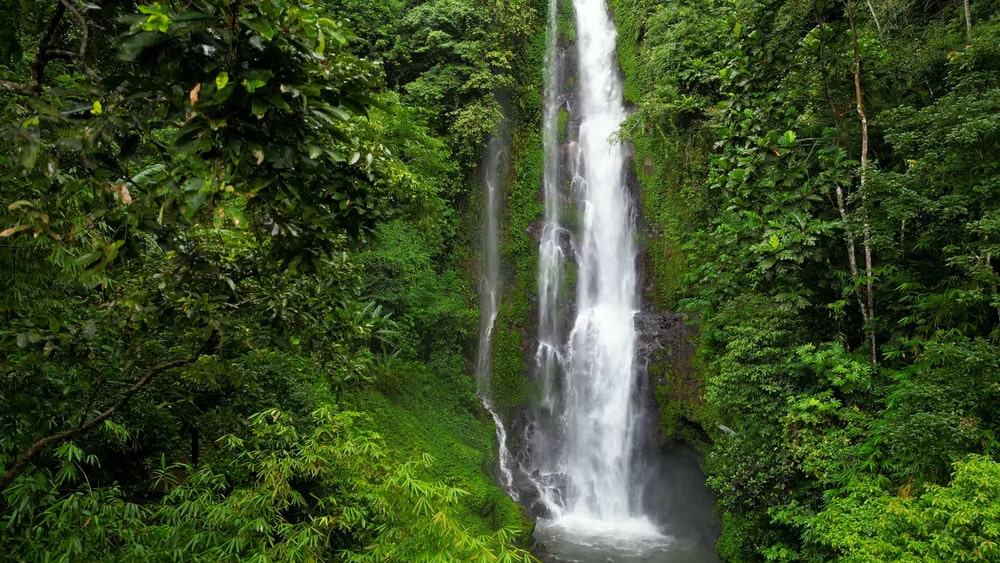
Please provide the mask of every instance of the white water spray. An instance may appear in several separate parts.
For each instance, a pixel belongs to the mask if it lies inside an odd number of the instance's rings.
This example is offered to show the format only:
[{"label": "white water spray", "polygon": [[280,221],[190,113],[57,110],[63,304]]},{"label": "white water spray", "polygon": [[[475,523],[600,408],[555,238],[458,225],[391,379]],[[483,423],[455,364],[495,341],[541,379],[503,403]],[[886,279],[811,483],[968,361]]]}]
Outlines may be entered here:
[{"label": "white water spray", "polygon": [[[550,412],[556,407],[551,401],[558,395],[554,385],[562,362],[563,332],[560,327],[559,302],[565,256],[562,240],[567,233],[560,225],[562,199],[560,191],[559,125],[561,106],[561,97],[559,88],[561,64],[558,60],[557,40],[555,32],[549,34],[545,63],[543,117],[543,139],[544,161],[543,186],[545,216],[541,233],[538,278],[539,316],[539,343],[536,355],[536,360],[544,388],[545,406]],[[558,0],[550,0],[549,5],[549,30],[554,31],[558,15]]]},{"label": "white water spray", "polygon": [[567,432],[568,513],[598,520],[629,518],[631,514],[629,493],[632,452],[635,333],[633,317],[637,308],[633,217],[625,186],[624,151],[620,143],[612,141],[626,115],[615,53],[616,34],[603,0],[576,0],[579,67],[579,139],[573,165],[573,181],[583,216],[577,254],[577,317],[569,339],[565,412]]},{"label": "white water spray", "polygon": [[[536,359],[546,395],[543,406],[555,430],[538,430],[532,438],[535,474],[540,498],[550,516],[539,522],[540,529],[636,543],[664,542],[656,526],[642,513],[633,471],[636,420],[636,333],[634,317],[638,310],[634,214],[626,188],[625,151],[615,136],[626,114],[616,55],[616,32],[604,0],[574,0],[577,45],[577,89],[573,111],[577,136],[561,151],[558,144],[559,113],[562,107],[559,51],[556,44],[556,0],[550,6],[550,42],[546,65],[546,87],[543,132],[546,160],[544,186],[546,212],[540,247],[539,280],[539,346]],[[576,259],[575,319],[568,331],[559,324],[561,311],[568,308],[559,292],[565,276],[567,247]],[[569,172],[578,216],[570,247],[562,217],[561,176]]]}]

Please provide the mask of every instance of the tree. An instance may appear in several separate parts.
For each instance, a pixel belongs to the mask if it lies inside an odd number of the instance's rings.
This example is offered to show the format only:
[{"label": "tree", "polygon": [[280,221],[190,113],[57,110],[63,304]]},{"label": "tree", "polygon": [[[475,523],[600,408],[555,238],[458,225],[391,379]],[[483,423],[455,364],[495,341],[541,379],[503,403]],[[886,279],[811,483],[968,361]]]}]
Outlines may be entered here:
[{"label": "tree", "polygon": [[[515,533],[499,526],[471,532],[456,505],[463,492],[430,479],[427,459],[399,460],[372,431],[358,431],[357,417],[340,409],[348,390],[371,389],[402,341],[394,320],[361,277],[363,251],[386,220],[407,214],[408,226],[432,235],[435,252],[449,240],[452,226],[426,223],[452,214],[439,195],[456,190],[457,174],[447,146],[430,134],[417,110],[397,107],[398,97],[382,92],[381,68],[350,53],[350,34],[316,2],[200,0],[178,3],[103,2],[99,6],[60,0],[16,6],[16,34],[0,36],[0,133],[7,149],[0,158],[0,262],[5,292],[0,293],[0,470],[0,546],[26,560],[48,555],[79,560],[189,558],[205,561],[309,557],[336,560],[530,560],[530,555],[510,545]],[[461,298],[447,303],[466,319],[469,313]],[[461,358],[450,349],[449,361],[461,377]],[[29,53],[26,60],[6,55],[15,47]]]},{"label": "tree", "polygon": [[[0,250],[10,262],[45,261],[41,270],[66,284],[53,294],[25,288],[35,268],[14,269],[14,290],[0,311],[8,322],[0,347],[12,353],[3,366],[13,389],[41,375],[45,381],[61,381],[72,400],[60,404],[54,434],[17,433],[4,450],[21,452],[7,459],[0,489],[6,488],[42,450],[97,428],[165,372],[193,365],[200,356],[231,353],[252,333],[247,322],[270,307],[262,295],[275,281],[287,281],[284,271],[315,271],[350,238],[371,230],[387,212],[395,190],[405,187],[405,175],[362,119],[380,91],[377,68],[347,53],[345,32],[314,5],[280,1],[257,4],[212,0],[186,3],[179,12],[159,4],[142,5],[132,14],[128,3],[111,3],[97,9],[62,0],[20,14],[47,20],[29,68],[15,68],[28,82],[0,84],[18,98],[9,104],[3,135],[19,159],[7,164],[8,178],[2,186],[7,226],[0,235],[12,244]],[[53,43],[56,32],[68,30],[80,48],[69,53]],[[119,59],[87,49],[94,44],[114,45]],[[86,303],[67,308],[65,289]],[[271,310],[271,321],[284,318],[287,307]],[[105,382],[132,381],[117,391]],[[92,363],[79,363],[80,352]]]}]

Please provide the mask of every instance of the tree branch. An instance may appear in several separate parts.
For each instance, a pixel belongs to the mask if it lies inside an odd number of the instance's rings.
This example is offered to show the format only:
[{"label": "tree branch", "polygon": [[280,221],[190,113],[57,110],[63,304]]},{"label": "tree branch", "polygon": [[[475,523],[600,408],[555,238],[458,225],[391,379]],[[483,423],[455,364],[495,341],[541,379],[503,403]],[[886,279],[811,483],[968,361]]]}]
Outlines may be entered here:
[{"label": "tree branch", "polygon": [[30,65],[31,79],[31,89],[30,93],[40,93],[44,78],[45,67],[50,59],[47,53],[50,41],[55,34],[60,24],[65,13],[65,8],[64,4],[58,3],[54,12],[40,38],[36,52],[35,58]]},{"label": "tree branch", "polygon": [[74,429],[45,437],[35,442],[4,474],[0,481],[0,493],[4,490],[20,475],[24,472],[33,459],[39,455],[47,446],[67,441],[87,432],[111,417],[116,413],[130,400],[149,385],[155,377],[169,370],[188,365],[194,362],[200,353],[200,352],[189,358],[171,361],[156,366],[150,369],[139,379],[107,409]]},{"label": "tree branch", "polygon": [[[86,54],[89,43],[89,26],[85,18],[74,0],[59,0],[53,13],[39,39],[35,56],[29,66],[31,80],[22,83],[7,81],[0,81],[0,89],[19,94],[30,95],[41,93],[42,87],[45,81],[45,72],[47,65],[51,60],[58,59],[70,60],[76,62],[85,76],[93,82],[98,82],[99,78],[89,67],[86,63]],[[67,10],[80,28],[80,45],[76,52],[49,48],[52,40],[58,30]]]},{"label": "tree branch", "polygon": [[74,0],[60,0],[61,4],[70,12],[80,27],[81,37],[79,49],[76,58],[81,69],[88,78],[96,82],[97,78],[96,76],[87,65],[85,58],[89,40],[89,27],[86,20],[76,5]]},{"label": "tree branch", "polygon": [[0,81],[0,90],[3,90],[19,94],[30,95],[36,93],[36,86],[33,82],[29,83],[21,83],[6,81]]},{"label": "tree branch", "polygon": [[871,14],[878,33],[881,38],[882,29],[877,16],[873,5],[872,4],[871,0],[867,0],[867,5]]}]

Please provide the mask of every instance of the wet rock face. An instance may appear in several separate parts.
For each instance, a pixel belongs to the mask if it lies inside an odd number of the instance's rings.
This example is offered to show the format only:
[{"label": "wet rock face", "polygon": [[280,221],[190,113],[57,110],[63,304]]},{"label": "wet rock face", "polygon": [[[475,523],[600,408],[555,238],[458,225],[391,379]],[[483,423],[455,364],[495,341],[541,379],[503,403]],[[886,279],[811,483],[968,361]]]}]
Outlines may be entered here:
[{"label": "wet rock face", "polygon": [[[569,229],[563,228],[559,228],[557,235],[558,244],[563,257],[572,264],[576,264],[576,254],[572,234]],[[540,218],[529,224],[525,231],[528,236],[537,244],[541,244],[543,231],[546,227],[546,219]]]},{"label": "wet rock face", "polygon": [[692,339],[696,331],[686,323],[683,315],[672,311],[665,311],[647,310],[639,313],[636,317],[636,327],[639,334],[637,345],[637,354],[641,365],[647,365],[654,361],[665,361],[672,364],[676,364],[684,361],[689,358],[694,346]]},{"label": "wet rock face", "polygon": [[566,475],[558,473],[541,474],[537,469],[529,473],[529,465],[528,461],[532,454],[532,448],[539,447],[530,440],[536,433],[539,418],[545,418],[544,414],[536,409],[525,406],[516,409],[513,413],[509,425],[510,448],[515,452],[515,465],[513,473],[512,487],[516,493],[519,503],[525,510],[528,517],[534,520],[554,516],[542,500],[541,496],[543,489],[550,497],[561,497],[560,491],[565,491],[568,484]]}]

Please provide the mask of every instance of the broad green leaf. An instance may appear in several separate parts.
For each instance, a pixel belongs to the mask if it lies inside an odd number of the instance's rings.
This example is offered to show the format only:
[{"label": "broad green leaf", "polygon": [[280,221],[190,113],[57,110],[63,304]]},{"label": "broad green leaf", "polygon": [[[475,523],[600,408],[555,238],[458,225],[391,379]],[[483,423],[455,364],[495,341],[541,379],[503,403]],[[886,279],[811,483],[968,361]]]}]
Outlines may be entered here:
[{"label": "broad green leaf", "polygon": [[39,153],[40,147],[40,143],[37,138],[29,138],[25,144],[21,146],[19,155],[20,159],[20,163],[23,168],[30,171],[35,167]]}]

